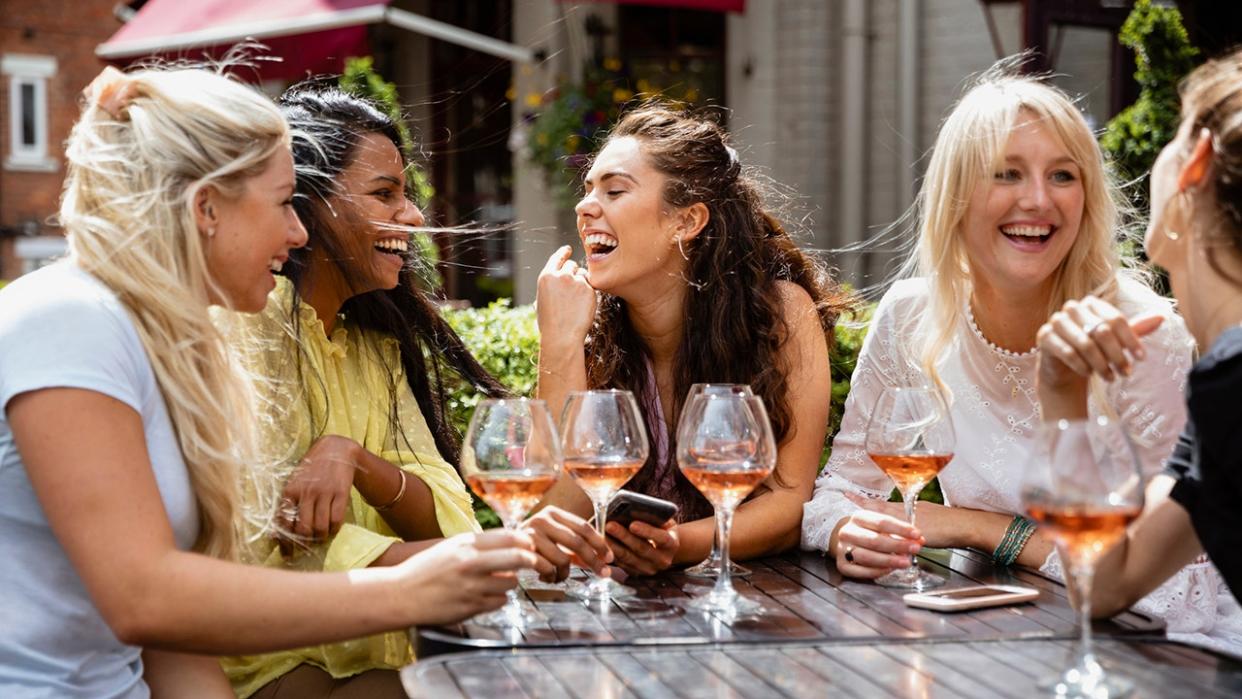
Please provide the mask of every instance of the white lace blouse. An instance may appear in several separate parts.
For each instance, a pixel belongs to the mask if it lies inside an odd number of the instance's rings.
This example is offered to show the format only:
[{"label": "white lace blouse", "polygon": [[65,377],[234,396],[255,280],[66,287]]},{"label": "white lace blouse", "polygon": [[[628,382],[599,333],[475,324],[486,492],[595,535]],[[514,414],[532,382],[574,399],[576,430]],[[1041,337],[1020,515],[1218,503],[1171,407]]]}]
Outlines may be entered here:
[{"label": "white lace blouse", "polygon": [[[1037,351],[1017,353],[998,348],[981,335],[968,306],[955,342],[938,369],[953,395],[951,413],[956,433],[955,457],[939,477],[946,504],[1008,514],[1022,512],[1019,493],[1022,469],[1040,419],[1035,386]],[[916,326],[927,305],[928,286],[924,278],[897,282],[880,301],[854,371],[840,431],[834,438],[830,460],[816,483],[813,498],[804,506],[802,548],[824,551],[838,522],[859,508],[843,495],[848,492],[875,499],[887,499],[894,485],[868,458],[863,444],[872,406],[884,387],[923,383],[913,351]],[[1122,280],[1117,306],[1128,317],[1156,312],[1168,317],[1158,330],[1144,340],[1148,358],[1136,364],[1134,374],[1105,385],[1104,393],[1113,413],[1121,418],[1136,444],[1146,477],[1160,473],[1185,421],[1184,382],[1192,361],[1193,340],[1169,303],[1135,281]],[[1214,567],[1206,561],[1189,565],[1137,606],[1164,618],[1170,631],[1201,636],[1214,630],[1242,628],[1242,615]],[[1040,570],[1062,577],[1055,552]],[[1088,408],[1092,417],[1105,411],[1094,395]],[[1242,652],[1242,635],[1231,634],[1234,653]]]}]

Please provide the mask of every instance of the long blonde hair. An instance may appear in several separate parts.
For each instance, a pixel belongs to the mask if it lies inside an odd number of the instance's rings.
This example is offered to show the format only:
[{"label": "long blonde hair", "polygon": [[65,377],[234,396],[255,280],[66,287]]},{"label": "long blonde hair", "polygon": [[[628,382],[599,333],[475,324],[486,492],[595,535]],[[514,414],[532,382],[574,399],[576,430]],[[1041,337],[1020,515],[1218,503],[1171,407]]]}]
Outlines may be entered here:
[{"label": "long blonde hair", "polygon": [[1071,99],[1058,89],[1038,79],[1017,72],[1025,57],[1019,56],[1000,61],[972,84],[942,123],[915,206],[919,229],[917,247],[900,274],[927,277],[930,290],[928,310],[920,319],[915,357],[923,373],[947,391],[936,367],[958,331],[972,288],[966,248],[961,230],[973,189],[987,184],[1003,159],[1006,144],[1022,112],[1030,113],[1052,131],[1080,169],[1084,196],[1083,215],[1077,239],[1055,273],[1047,311],[1049,316],[1067,301],[1093,294],[1108,299],[1115,299],[1121,262],[1117,241],[1124,199],[1104,163],[1103,155],[1086,121]]},{"label": "long blonde hair", "polygon": [[216,73],[200,69],[147,69],[114,78],[124,86],[109,85],[109,100],[88,98],[81,118],[72,130],[66,149],[68,168],[59,217],[69,236],[71,259],[114,291],[130,313],[155,373],[176,432],[198,505],[201,530],[194,549],[222,558],[239,557],[241,532],[248,520],[262,526],[270,507],[269,487],[254,479],[257,467],[252,390],[207,310],[213,287],[192,206],[201,188],[212,186],[226,196],[240,196],[248,180],[266,167],[269,157],[289,143],[288,126],[272,102],[255,91]]}]

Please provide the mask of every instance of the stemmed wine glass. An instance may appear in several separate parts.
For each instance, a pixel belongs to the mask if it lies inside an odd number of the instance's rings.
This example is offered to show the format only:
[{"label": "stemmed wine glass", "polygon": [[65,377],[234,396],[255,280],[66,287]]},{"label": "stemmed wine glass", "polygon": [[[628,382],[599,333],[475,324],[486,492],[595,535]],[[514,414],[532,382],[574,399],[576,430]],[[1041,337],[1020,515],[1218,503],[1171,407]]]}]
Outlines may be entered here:
[{"label": "stemmed wine glass", "polygon": [[[716,578],[720,573],[722,562],[719,536],[714,535],[712,548],[708,557],[701,562],[684,570],[685,575],[698,578]],[[725,394],[738,393],[749,396],[753,394],[749,385],[738,384],[698,383],[692,385],[685,401],[686,405],[696,396],[703,393]],[[729,561],[730,575],[734,577],[746,577],[751,575],[751,570],[733,561]],[[683,409],[681,422],[685,420],[685,413]]]},{"label": "stemmed wine glass", "polygon": [[697,598],[690,604],[691,608],[733,618],[761,613],[762,605],[737,593],[732,584],[729,562],[729,540],[734,510],[774,469],[776,462],[776,444],[762,399],[739,392],[704,392],[687,400],[677,437],[677,457],[681,471],[714,507],[718,541],[720,546],[722,565],[714,587],[708,594]]},{"label": "stemmed wine glass", "polygon": [[1023,477],[1022,500],[1030,517],[1055,539],[1060,556],[1078,600],[1080,638],[1078,662],[1065,673],[1040,685],[1058,696],[1117,697],[1126,695],[1134,686],[1128,680],[1104,673],[1091,650],[1090,598],[1095,565],[1100,556],[1125,536],[1126,526],[1140,514],[1143,506],[1143,480],[1136,451],[1122,427],[1102,416],[1091,420],[1061,420],[1043,426]]},{"label": "stemmed wine glass", "polygon": [[[506,528],[515,530],[560,475],[562,458],[559,440],[545,401],[520,399],[484,399],[476,407],[465,436],[461,457],[462,472],[473,491],[497,513]],[[486,626],[521,628],[537,616],[518,601],[517,590],[508,590],[508,601],[500,610],[474,617],[473,622]]]},{"label": "stemmed wine glass", "polygon": [[[618,389],[570,392],[561,417],[562,442],[566,471],[593,502],[595,526],[601,537],[605,536],[606,514],[607,505],[617,491],[639,471],[647,459],[649,448],[646,430],[632,393]],[[569,589],[568,594],[586,601],[607,602],[613,598],[634,595],[634,590],[605,577],[593,576],[588,585]]]},{"label": "stemmed wine glass", "polygon": [[[888,387],[883,390],[874,407],[866,433],[866,450],[870,458],[894,483],[902,496],[908,522],[915,524],[915,506],[919,493],[952,460],[955,443],[953,426],[945,401],[939,391],[925,387]],[[909,567],[895,570],[877,579],[878,584],[890,587],[907,588],[920,591],[941,585],[945,580],[920,569],[913,556]]]}]

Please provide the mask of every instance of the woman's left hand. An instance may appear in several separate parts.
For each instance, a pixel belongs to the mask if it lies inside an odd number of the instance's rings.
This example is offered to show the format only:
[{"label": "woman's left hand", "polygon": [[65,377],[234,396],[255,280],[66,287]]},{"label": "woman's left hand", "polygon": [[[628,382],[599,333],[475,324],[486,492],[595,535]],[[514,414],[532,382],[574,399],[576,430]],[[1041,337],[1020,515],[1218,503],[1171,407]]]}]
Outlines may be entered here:
[{"label": "woman's left hand", "polygon": [[[969,516],[974,510],[950,507],[927,501],[919,501],[916,505],[916,527],[926,540],[924,546],[938,548],[964,546],[969,545],[973,539],[970,535],[970,529],[973,525]],[[864,509],[889,515],[906,522],[904,503],[878,500],[846,493],[846,497],[856,505]]]},{"label": "woman's left hand", "polygon": [[670,519],[658,527],[639,521],[631,522],[628,528],[616,522],[607,522],[606,531],[614,556],[613,565],[622,568],[628,575],[652,575],[669,568],[679,547],[679,540],[674,519]]}]

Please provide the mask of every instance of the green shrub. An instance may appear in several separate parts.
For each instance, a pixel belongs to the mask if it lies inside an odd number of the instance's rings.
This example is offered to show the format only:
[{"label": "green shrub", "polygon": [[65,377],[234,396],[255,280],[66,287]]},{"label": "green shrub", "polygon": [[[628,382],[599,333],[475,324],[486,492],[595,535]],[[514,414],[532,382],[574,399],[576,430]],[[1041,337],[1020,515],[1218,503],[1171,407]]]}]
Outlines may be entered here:
[{"label": "green shrub", "polygon": [[[1179,81],[1197,65],[1200,59],[1199,52],[1190,42],[1177,7],[1152,5],[1151,0],[1138,0],[1120,31],[1119,42],[1136,52],[1135,80],[1140,85],[1140,94],[1136,102],[1122,111],[1110,121],[1100,139],[1100,146],[1111,159],[1119,176],[1127,183],[1146,178],[1161,148],[1174,137],[1179,121],[1179,103],[1177,88]],[[1147,209],[1146,187],[1135,186],[1132,193],[1133,202],[1141,212]]]}]

